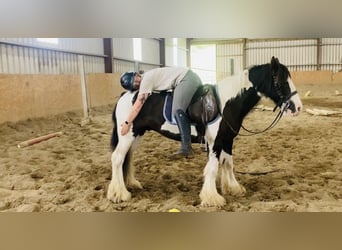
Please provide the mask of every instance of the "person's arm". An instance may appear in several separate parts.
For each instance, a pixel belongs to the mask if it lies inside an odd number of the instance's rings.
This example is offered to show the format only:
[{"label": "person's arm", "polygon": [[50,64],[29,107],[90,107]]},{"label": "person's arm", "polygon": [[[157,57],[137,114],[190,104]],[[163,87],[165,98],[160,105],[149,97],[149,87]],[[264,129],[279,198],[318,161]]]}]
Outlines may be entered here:
[{"label": "person's arm", "polygon": [[128,132],[130,128],[132,123],[139,113],[144,103],[149,95],[148,93],[142,93],[144,94],[139,94],[137,99],[132,108],[125,122],[121,124],[121,135],[126,135]]}]

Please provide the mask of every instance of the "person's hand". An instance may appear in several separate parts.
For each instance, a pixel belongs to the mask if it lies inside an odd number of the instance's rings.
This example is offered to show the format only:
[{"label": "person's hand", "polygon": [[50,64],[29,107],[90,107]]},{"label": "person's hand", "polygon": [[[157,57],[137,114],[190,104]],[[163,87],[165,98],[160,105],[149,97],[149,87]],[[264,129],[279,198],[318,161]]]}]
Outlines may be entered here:
[{"label": "person's hand", "polygon": [[131,124],[125,122],[121,124],[121,135],[123,135],[123,136],[127,134],[130,128],[130,126]]}]

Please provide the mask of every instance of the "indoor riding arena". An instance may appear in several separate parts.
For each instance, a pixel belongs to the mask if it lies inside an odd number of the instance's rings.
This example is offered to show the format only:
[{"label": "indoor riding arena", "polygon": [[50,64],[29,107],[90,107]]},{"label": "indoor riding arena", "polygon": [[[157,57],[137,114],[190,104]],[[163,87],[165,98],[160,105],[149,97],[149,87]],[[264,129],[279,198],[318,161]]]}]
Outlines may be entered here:
[{"label": "indoor riding arena", "polygon": [[[98,38],[61,38],[49,41],[36,38],[0,38],[0,212],[58,212],[62,211],[95,212],[166,212],[170,211],[191,212],[342,212],[342,72],[342,38],[294,39],[230,39]],[[192,144],[195,153],[194,157],[175,160],[169,157],[179,148],[180,142],[171,140],[153,131],[149,131],[142,137],[132,159],[136,177],[143,189],[127,187],[131,195],[131,200],[115,203],[107,199],[107,191],[112,175],[111,150],[110,143],[113,129],[112,114],[115,104],[124,90],[120,84],[120,77],[125,71],[145,72],[158,67],[181,66],[190,68],[199,75],[203,83],[215,83],[227,77],[238,74],[254,65],[270,63],[273,55],[288,68],[303,105],[300,115],[294,116],[285,114],[273,129],[247,137],[242,129],[234,141],[233,150],[235,177],[246,190],[244,195],[223,194],[227,204],[221,207],[203,207],[199,196],[203,183],[203,172],[208,160],[206,144]],[[264,96],[243,121],[244,127],[254,131],[262,131],[271,124],[277,114],[273,109],[275,104]],[[217,191],[222,194],[220,184],[217,178]]]}]

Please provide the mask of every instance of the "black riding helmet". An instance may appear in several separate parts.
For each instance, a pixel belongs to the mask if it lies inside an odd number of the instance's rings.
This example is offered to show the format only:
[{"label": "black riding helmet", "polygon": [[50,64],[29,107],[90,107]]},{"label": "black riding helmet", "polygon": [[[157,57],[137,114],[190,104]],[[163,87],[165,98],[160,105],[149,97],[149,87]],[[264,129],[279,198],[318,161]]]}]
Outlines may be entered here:
[{"label": "black riding helmet", "polygon": [[131,91],[135,90],[134,89],[133,87],[134,83],[134,77],[136,74],[136,72],[130,71],[131,72],[126,72],[123,74],[122,75],[120,79],[121,85],[124,89]]}]

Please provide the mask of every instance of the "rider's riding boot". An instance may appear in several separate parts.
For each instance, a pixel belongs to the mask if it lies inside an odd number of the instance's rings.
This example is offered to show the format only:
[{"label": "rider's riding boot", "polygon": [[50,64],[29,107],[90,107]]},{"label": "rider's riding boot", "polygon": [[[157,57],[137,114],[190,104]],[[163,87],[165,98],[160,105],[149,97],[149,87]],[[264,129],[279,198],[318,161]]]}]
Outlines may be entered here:
[{"label": "rider's riding boot", "polygon": [[191,146],[191,125],[189,120],[187,116],[184,112],[183,110],[179,109],[174,114],[177,125],[179,129],[181,140],[181,147],[176,153],[171,156],[173,159],[183,157],[188,157],[194,154],[193,150]]}]

